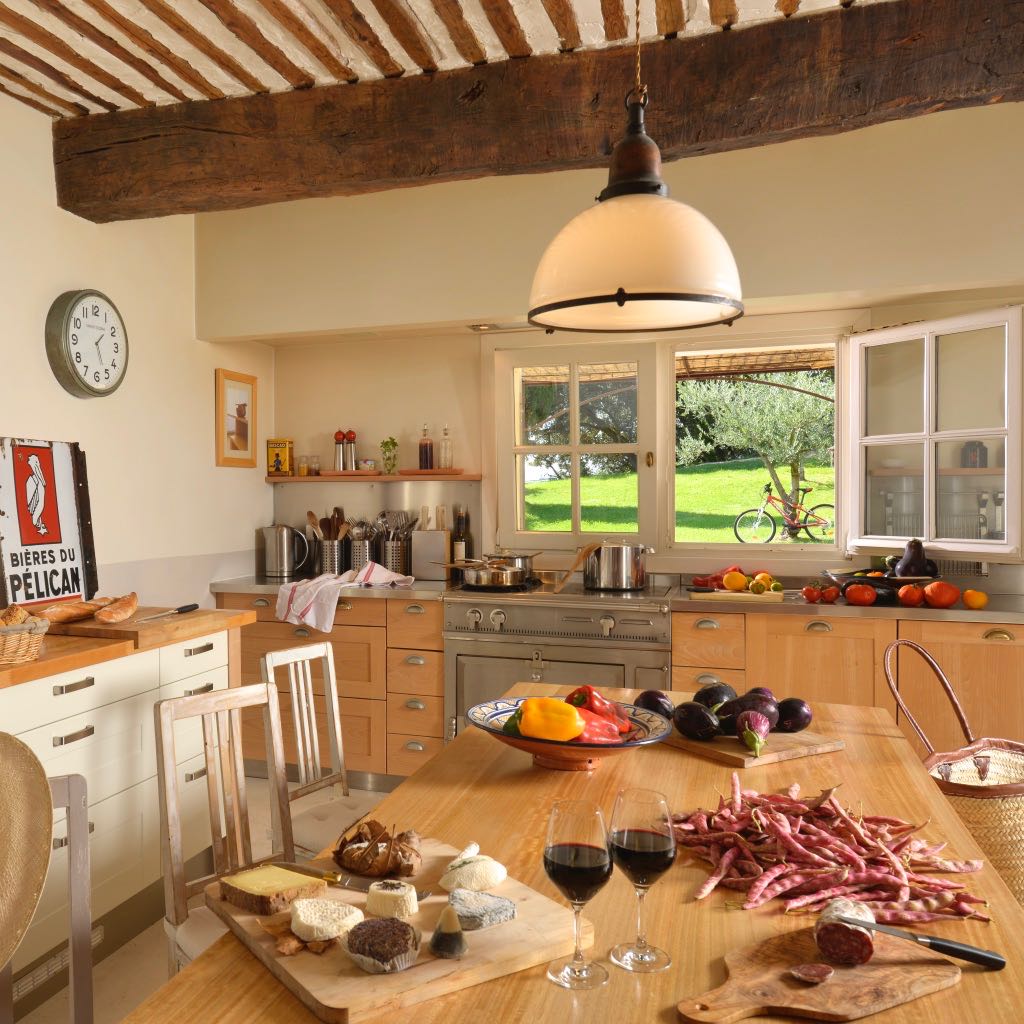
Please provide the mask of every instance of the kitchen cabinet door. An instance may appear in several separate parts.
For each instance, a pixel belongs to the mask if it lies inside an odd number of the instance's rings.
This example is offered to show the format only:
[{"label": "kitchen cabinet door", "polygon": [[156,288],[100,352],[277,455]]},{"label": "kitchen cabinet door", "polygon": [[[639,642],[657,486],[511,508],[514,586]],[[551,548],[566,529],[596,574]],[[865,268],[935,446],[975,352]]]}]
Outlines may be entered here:
[{"label": "kitchen cabinet door", "polygon": [[793,696],[807,700],[843,704],[894,707],[885,682],[882,660],[886,645],[897,637],[897,622],[893,619],[847,618],[782,614],[747,614],[746,619],[746,682],[748,686],[768,686],[781,698]]},{"label": "kitchen cabinet door", "polygon": [[[991,737],[1024,740],[1024,626],[1018,624],[923,622],[900,620],[899,637],[920,643],[935,659],[951,683],[976,738]],[[937,751],[951,751],[967,744],[954,711],[932,670],[916,652],[900,647],[898,661],[898,687],[902,698]],[[922,758],[928,753],[901,711],[897,716],[901,728]]]}]

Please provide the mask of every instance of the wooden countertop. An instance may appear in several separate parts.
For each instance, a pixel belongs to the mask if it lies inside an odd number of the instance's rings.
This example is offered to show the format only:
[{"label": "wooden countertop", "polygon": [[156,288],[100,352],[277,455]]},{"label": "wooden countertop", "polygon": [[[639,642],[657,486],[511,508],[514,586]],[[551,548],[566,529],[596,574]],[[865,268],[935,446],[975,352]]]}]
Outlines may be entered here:
[{"label": "wooden countertop", "polygon": [[105,625],[92,618],[78,622],[51,625],[50,633],[59,635],[122,640],[130,641],[134,650],[147,650],[246,625],[256,621],[256,614],[253,610],[217,609],[200,609],[147,623],[136,623],[137,619],[168,610],[162,607],[140,607],[132,619],[113,625]]},{"label": "wooden countertop", "polygon": [[32,681],[44,677],[93,665],[131,654],[135,648],[129,640],[97,639],[52,635],[49,631],[43,640],[40,656],[34,661],[18,665],[0,666],[0,689]]},{"label": "wooden countertop", "polygon": [[[719,890],[697,905],[692,893],[707,876],[707,869],[682,859],[652,890],[647,902],[648,938],[671,953],[674,965],[664,974],[637,977],[607,963],[608,948],[635,935],[635,896],[619,870],[583,913],[594,922],[596,939],[592,954],[606,963],[612,979],[602,990],[570,994],[547,981],[540,966],[415,1006],[403,1016],[420,1024],[481,1023],[507,1019],[584,1024],[677,1020],[676,1002],[723,983],[723,953],[809,923],[806,917],[787,917],[775,906],[747,912],[726,907],[735,894]],[[663,745],[640,749],[606,759],[593,774],[535,769],[528,755],[505,746],[473,728],[466,731],[385,799],[374,816],[461,847],[473,841],[506,864],[511,875],[560,900],[540,861],[551,801],[571,797],[597,801],[609,814],[618,788],[653,785],[666,793],[674,812],[714,805],[718,794],[729,792],[730,769]],[[744,784],[763,791],[778,791],[796,780],[808,794],[842,781],[842,798],[848,806],[919,822],[931,819],[923,835],[948,840],[950,857],[982,857],[959,818],[925,772],[889,713],[882,709],[816,704],[816,728],[843,736],[845,751],[745,770]],[[1016,954],[1024,941],[1024,911],[992,868],[970,876],[970,890],[989,900],[993,922],[957,921],[928,924],[926,930],[1004,953],[1010,962],[1004,971],[992,974],[965,963],[959,985],[876,1015],[880,1024],[945,1024],[949,1021],[1007,1021],[1016,1019],[1024,1002],[1024,961]],[[171,1024],[200,1019],[209,1024],[308,1024],[316,1019],[228,934],[124,1019],[135,1024]],[[514,694],[566,693],[569,689],[519,683]]]}]

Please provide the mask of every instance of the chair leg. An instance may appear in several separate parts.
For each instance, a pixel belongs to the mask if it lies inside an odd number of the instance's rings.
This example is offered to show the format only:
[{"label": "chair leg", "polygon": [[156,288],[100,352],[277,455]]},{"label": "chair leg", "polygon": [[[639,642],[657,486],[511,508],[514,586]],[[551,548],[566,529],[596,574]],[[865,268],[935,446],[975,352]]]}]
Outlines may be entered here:
[{"label": "chair leg", "polygon": [[0,969],[0,1024],[12,1024],[14,1007],[13,1000],[13,959]]}]

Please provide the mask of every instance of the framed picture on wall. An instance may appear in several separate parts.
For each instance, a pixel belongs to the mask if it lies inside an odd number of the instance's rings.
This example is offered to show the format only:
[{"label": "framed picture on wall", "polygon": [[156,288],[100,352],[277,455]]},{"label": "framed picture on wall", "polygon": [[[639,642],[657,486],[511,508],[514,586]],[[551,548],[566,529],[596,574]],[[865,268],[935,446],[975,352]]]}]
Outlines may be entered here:
[{"label": "framed picture on wall", "polygon": [[250,468],[256,466],[257,420],[257,377],[218,368],[215,372],[216,384],[215,422],[216,426],[216,466]]}]

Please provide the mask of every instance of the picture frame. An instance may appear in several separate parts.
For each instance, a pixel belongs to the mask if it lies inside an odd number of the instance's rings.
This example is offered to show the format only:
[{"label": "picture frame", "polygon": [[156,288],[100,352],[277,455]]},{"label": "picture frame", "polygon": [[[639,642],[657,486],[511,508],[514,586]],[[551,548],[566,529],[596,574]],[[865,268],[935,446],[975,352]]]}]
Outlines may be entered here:
[{"label": "picture frame", "polygon": [[256,447],[258,436],[257,416],[258,412],[257,397],[258,379],[254,376],[217,367],[215,371],[215,443],[216,465],[220,467],[253,468],[257,466]]}]

